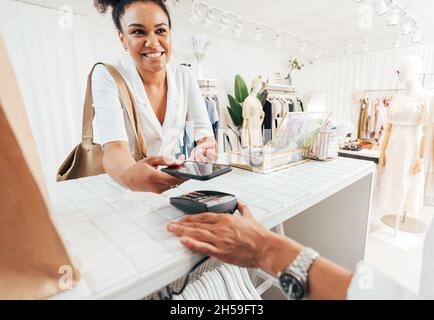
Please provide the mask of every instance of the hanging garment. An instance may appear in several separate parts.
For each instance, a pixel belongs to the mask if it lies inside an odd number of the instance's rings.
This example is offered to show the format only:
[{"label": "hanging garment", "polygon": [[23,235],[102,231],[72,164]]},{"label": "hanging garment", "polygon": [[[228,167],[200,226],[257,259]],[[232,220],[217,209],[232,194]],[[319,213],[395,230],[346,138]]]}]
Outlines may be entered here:
[{"label": "hanging garment", "polygon": [[376,119],[375,132],[374,139],[378,140],[379,142],[384,134],[387,124],[387,110],[385,106],[384,107],[384,102],[379,102],[377,105]]},{"label": "hanging garment", "polygon": [[424,127],[431,126],[432,120],[429,103],[420,98],[416,98],[403,95],[398,95],[393,100],[389,108],[389,121],[393,126],[389,143],[386,150],[387,156],[387,161],[381,187],[380,201],[384,209],[388,210],[390,213],[399,214],[406,212],[410,214],[417,214],[421,209],[424,190],[424,170],[415,176],[412,172],[412,168],[418,159]]},{"label": "hanging garment", "polygon": [[377,100],[373,101],[371,101],[370,106],[369,113],[368,132],[368,139],[374,139],[375,134],[376,124],[378,113],[378,111],[379,101]]},{"label": "hanging garment", "polygon": [[207,109],[208,115],[212,125],[214,136],[217,139],[219,123],[220,120],[218,108],[217,104],[216,99],[209,97],[205,97],[205,102]]},{"label": "hanging garment", "polygon": [[304,112],[304,106],[302,100],[299,98],[297,98],[298,103],[300,108],[300,112]]},{"label": "hanging garment", "polygon": [[213,132],[214,130],[216,140],[218,141],[218,133],[220,126],[221,119],[220,118],[220,107],[219,100],[217,96],[213,96],[212,99],[214,102],[216,107],[215,109],[215,113],[214,118],[220,119],[214,123],[213,126]]},{"label": "hanging garment", "polygon": [[273,116],[273,129],[278,127],[283,113],[283,107],[282,103],[278,99],[274,99],[272,104]]},{"label": "hanging garment", "polygon": [[294,104],[292,100],[291,99],[287,99],[288,111],[290,112],[294,112]]},{"label": "hanging garment", "polygon": [[294,112],[301,112],[302,110],[299,100],[295,97],[292,98],[292,99],[294,106]]},{"label": "hanging garment", "polygon": [[263,126],[264,132],[264,142],[267,143],[272,140],[273,117],[272,110],[272,103],[268,100],[267,100],[263,108],[265,115]]},{"label": "hanging garment", "polygon": [[365,140],[367,136],[367,131],[368,111],[368,99],[362,99],[361,102],[360,122],[359,123],[359,139]]}]

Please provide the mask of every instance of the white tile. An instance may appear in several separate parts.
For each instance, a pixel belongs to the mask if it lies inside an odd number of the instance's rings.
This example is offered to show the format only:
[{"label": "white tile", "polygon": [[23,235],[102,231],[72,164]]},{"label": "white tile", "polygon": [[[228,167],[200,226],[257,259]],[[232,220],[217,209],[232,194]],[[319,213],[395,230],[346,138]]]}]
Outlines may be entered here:
[{"label": "white tile", "polygon": [[148,235],[145,232],[141,231],[140,232],[134,233],[127,236],[124,236],[111,238],[111,241],[115,246],[118,249],[125,255],[133,251],[135,251],[154,243],[154,240]]},{"label": "white tile", "polygon": [[53,207],[53,213],[55,216],[70,215],[68,214],[79,213],[80,211],[80,210],[76,205],[72,204],[67,204],[65,205]]},{"label": "white tile", "polygon": [[256,194],[245,192],[238,192],[236,195],[238,200],[239,200],[246,204],[250,205],[255,203],[256,202],[260,201],[261,198]]},{"label": "white tile", "polygon": [[249,208],[253,216],[258,220],[260,220],[263,216],[267,215],[267,213],[268,211],[258,208],[254,206],[249,206]]},{"label": "white tile", "polygon": [[122,215],[118,213],[114,213],[109,215],[92,219],[92,221],[100,230],[104,230],[113,226],[119,225],[121,223],[130,222],[127,218]]},{"label": "white tile", "polygon": [[139,206],[141,205],[141,202],[138,201],[131,198],[129,199],[125,199],[121,200],[111,203],[111,206],[115,208],[119,211],[122,212],[126,209],[127,209]]},{"label": "white tile", "polygon": [[171,206],[169,200],[165,198],[163,198],[152,202],[146,203],[146,207],[147,206],[152,210],[155,212],[161,211],[162,210]]},{"label": "white tile", "polygon": [[103,204],[103,205],[89,209],[83,210],[83,214],[84,213],[92,220],[113,214],[114,213],[116,213],[116,209],[115,209],[108,204]]},{"label": "white tile", "polygon": [[92,176],[94,177],[90,177],[79,179],[78,180],[80,183],[88,187],[90,186],[101,185],[105,185],[108,183],[106,182],[98,176]]},{"label": "white tile", "polygon": [[133,219],[144,215],[151,214],[154,212],[151,209],[143,204],[140,204],[140,205],[126,209],[122,210],[122,214],[129,219],[133,220]]},{"label": "white tile", "polygon": [[185,216],[185,213],[178,209],[174,207],[170,207],[168,208],[163,210],[158,213],[163,216],[169,220],[174,220],[179,218]]},{"label": "white tile", "polygon": [[292,195],[286,195],[274,193],[274,194],[267,195],[266,198],[269,201],[275,202],[284,205],[282,206],[287,206],[296,201],[297,199],[296,197],[292,197]]},{"label": "white tile", "polygon": [[79,213],[70,214],[68,215],[58,216],[54,219],[59,227],[65,227],[84,222],[89,220],[87,216],[85,214],[81,213],[77,212]]},{"label": "white tile", "polygon": [[146,231],[153,227],[164,223],[168,223],[170,221],[169,220],[158,214],[154,213],[152,214],[148,214],[140,216],[137,217],[133,219],[133,222],[141,228],[141,229]]},{"label": "white tile", "polygon": [[50,201],[53,207],[57,207],[64,206],[72,205],[72,202],[62,194],[61,195],[57,195],[50,198]]},{"label": "white tile", "polygon": [[118,285],[128,280],[133,279],[137,276],[137,272],[131,264],[127,259],[121,256],[118,256],[114,258],[98,265],[96,265],[91,268],[83,273],[83,277],[88,285],[92,292],[97,293],[95,294],[108,290],[112,286]]},{"label": "white tile", "polygon": [[78,237],[82,236],[88,233],[97,233],[99,232],[95,225],[88,221],[86,221],[63,228],[59,229],[64,237],[68,240]]},{"label": "white tile", "polygon": [[94,199],[80,202],[75,205],[82,210],[93,209],[93,208],[102,206],[107,204],[105,201],[100,198],[96,198]]},{"label": "white tile", "polygon": [[100,264],[105,263],[109,260],[115,257],[122,257],[118,250],[110,243],[105,243],[103,244],[87,248],[81,251],[72,253],[75,260],[80,270],[84,272],[93,267]]},{"label": "white tile", "polygon": [[163,199],[165,198],[161,195],[154,193],[148,192],[142,193],[144,192],[138,192],[134,193],[131,193],[131,196],[143,203],[146,204],[151,202],[158,201]]},{"label": "white tile", "polygon": [[102,232],[110,239],[117,237],[127,236],[141,231],[139,227],[135,224],[133,222],[127,221],[126,222],[122,222],[115,224],[108,225],[101,228]]},{"label": "white tile", "polygon": [[94,191],[96,193],[104,197],[108,197],[112,196],[117,195],[121,192],[120,190],[110,185],[106,185],[99,188],[95,188]]},{"label": "white tile", "polygon": [[166,191],[161,195],[168,199],[169,199],[173,197],[178,197],[184,194],[185,192],[182,190],[178,188],[177,188]]},{"label": "white tile", "polygon": [[179,256],[184,255],[188,253],[191,253],[191,251],[182,245],[180,241],[180,238],[176,237],[171,237],[161,242],[161,245],[175,256]]},{"label": "white tile", "polygon": [[160,264],[174,257],[169,251],[159,244],[154,244],[133,252],[128,255],[128,259],[132,262],[139,272],[143,272],[156,267]]},{"label": "white tile", "polygon": [[98,195],[92,192],[88,191],[87,192],[75,195],[72,195],[68,194],[68,197],[73,203],[78,204],[81,202],[83,202],[91,200],[98,199],[99,197]]},{"label": "white tile", "polygon": [[174,236],[174,235],[167,230],[168,223],[164,223],[157,226],[155,226],[147,230],[147,233],[154,239],[158,241],[164,240],[169,238]]},{"label": "white tile", "polygon": [[106,195],[102,196],[103,199],[110,204],[125,200],[128,200],[132,198],[126,193],[120,191],[115,194],[110,195]]},{"label": "white tile", "polygon": [[79,237],[74,237],[69,240],[68,243],[69,248],[74,252],[79,253],[86,250],[100,245],[107,244],[109,243],[108,239],[100,232],[96,232],[88,233],[82,235]]}]

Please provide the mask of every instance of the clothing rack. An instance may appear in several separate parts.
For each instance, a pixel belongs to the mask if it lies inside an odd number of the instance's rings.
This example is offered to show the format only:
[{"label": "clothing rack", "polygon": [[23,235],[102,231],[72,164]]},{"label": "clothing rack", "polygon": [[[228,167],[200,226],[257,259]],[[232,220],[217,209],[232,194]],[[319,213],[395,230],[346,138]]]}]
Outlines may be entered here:
[{"label": "clothing rack", "polygon": [[216,95],[218,94],[217,89],[219,82],[219,80],[213,79],[198,79],[197,81],[203,95]]},{"label": "clothing rack", "polygon": [[378,93],[376,92],[380,93],[397,92],[401,92],[406,90],[404,89],[400,89],[394,88],[396,89],[376,89],[364,90],[363,93]]}]

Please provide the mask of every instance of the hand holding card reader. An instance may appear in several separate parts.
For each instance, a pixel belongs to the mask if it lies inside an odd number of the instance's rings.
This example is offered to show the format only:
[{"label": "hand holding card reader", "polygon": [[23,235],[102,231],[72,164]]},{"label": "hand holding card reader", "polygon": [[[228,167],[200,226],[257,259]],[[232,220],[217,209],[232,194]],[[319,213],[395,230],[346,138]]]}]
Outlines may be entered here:
[{"label": "hand holding card reader", "polygon": [[222,213],[233,214],[237,209],[238,202],[236,197],[233,195],[219,192],[209,191],[198,191],[186,194],[179,197],[175,197],[170,199],[170,203],[177,208],[182,211],[188,214],[197,214],[207,212],[218,213]]}]

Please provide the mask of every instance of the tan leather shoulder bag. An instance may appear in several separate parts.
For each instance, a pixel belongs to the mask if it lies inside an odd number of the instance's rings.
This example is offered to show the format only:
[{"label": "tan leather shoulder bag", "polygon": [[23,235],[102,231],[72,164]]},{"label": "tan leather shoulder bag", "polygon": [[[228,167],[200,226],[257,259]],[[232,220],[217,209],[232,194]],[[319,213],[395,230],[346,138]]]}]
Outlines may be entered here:
[{"label": "tan leather shoulder bag", "polygon": [[93,106],[92,87],[92,75],[94,70],[97,65],[104,65],[114,79],[118,87],[121,104],[130,123],[134,131],[135,147],[132,153],[135,160],[138,161],[146,157],[147,149],[135,101],[125,81],[120,73],[112,65],[101,63],[96,63],[92,69],[88,77],[86,95],[83,110],[82,142],[75,147],[60,167],[57,173],[57,182],[98,175],[105,173],[103,166],[103,150],[101,145],[94,143],[92,122],[95,114]]}]

